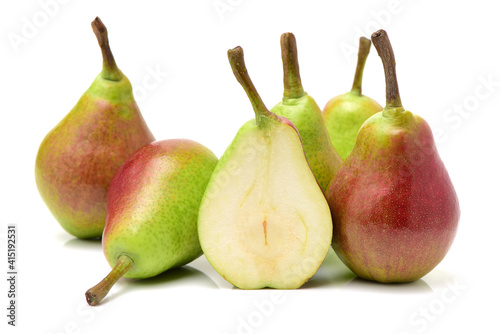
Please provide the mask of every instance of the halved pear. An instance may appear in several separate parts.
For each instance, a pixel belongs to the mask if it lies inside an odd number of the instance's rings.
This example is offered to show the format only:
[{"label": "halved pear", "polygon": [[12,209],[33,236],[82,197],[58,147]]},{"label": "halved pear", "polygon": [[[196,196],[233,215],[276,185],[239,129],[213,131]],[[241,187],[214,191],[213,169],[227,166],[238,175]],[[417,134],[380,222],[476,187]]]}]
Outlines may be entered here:
[{"label": "halved pear", "polygon": [[330,246],[332,234],[332,224],[330,210],[322,192],[307,162],[298,132],[289,121],[268,111],[251,82],[245,67],[242,48],[238,47],[228,52],[233,72],[246,91],[253,105],[256,118],[243,125],[215,169],[203,198],[199,214],[198,231],[201,245],[207,259],[218,273],[235,286],[244,289],[254,289],[268,287],[284,289],[298,288],[315,274],[325,257]]}]

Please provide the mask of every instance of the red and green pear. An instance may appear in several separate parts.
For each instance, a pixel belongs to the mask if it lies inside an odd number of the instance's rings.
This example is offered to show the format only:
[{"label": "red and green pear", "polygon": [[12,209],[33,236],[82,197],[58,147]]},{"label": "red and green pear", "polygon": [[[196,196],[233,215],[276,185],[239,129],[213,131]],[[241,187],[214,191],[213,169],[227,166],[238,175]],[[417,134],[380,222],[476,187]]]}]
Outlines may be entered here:
[{"label": "red and green pear", "polygon": [[354,148],[339,170],[329,186],[327,196],[330,206],[334,228],[332,246],[342,261],[359,277],[386,283],[395,282],[410,282],[420,279],[438,265],[448,252],[456,234],[460,213],[458,198],[446,169],[437,151],[430,127],[424,119],[402,107],[396,76],[394,55],[386,31],[380,30],[372,35],[373,42],[383,62],[386,79],[386,107],[366,121],[359,131]]},{"label": "red and green pear", "polygon": [[67,232],[79,238],[90,238],[101,237],[104,227],[106,215],[106,194],[112,178],[122,163],[136,150],[155,140],[144,120],[134,99],[130,82],[117,67],[109,46],[106,28],[98,17],[92,23],[92,27],[97,37],[103,56],[103,69],[70,112],[47,134],[40,145],[35,164],[35,175],[38,191],[54,217]]},{"label": "red and green pear", "polygon": [[185,139],[174,139],[154,142],[141,148],[125,161],[117,172],[110,185],[107,198],[108,204],[106,223],[103,235],[103,248],[107,261],[113,269],[105,279],[85,293],[87,301],[90,305],[96,305],[103,299],[114,284],[122,277],[142,279],[155,276],[167,270],[187,264],[202,254],[197,231],[197,221],[200,202],[213,170],[218,162],[217,157],[206,147],[196,142]]}]

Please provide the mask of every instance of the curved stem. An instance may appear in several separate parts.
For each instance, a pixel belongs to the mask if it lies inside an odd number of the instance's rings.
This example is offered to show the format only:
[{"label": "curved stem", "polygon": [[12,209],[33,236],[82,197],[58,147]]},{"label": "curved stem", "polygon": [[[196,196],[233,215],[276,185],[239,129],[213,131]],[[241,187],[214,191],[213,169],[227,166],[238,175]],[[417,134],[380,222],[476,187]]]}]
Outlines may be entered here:
[{"label": "curved stem", "polygon": [[102,53],[103,59],[103,70],[101,74],[105,80],[118,81],[122,79],[123,75],[118,68],[115,61],[109,46],[109,43],[106,26],[102,22],[99,17],[96,17],[94,21],[92,21],[91,25],[94,32],[97,38]]},{"label": "curved stem", "polygon": [[360,97],[362,94],[362,85],[363,73],[367,58],[370,51],[371,44],[370,40],[364,37],[360,37],[358,54],[358,58],[356,70],[352,87],[351,92],[359,95]]},{"label": "curved stem", "polygon": [[380,30],[372,34],[371,39],[382,61],[385,73],[386,87],[386,108],[402,108],[395,67],[396,67],[395,59],[392,47],[387,34],[384,30]]},{"label": "curved stem", "polygon": [[116,282],[128,271],[133,267],[133,260],[129,257],[125,255],[121,255],[118,259],[116,264],[110,273],[99,283],[93,287],[86,291],[85,295],[88,304],[92,306],[99,304],[102,299],[107,295],[109,291]]},{"label": "curved stem", "polygon": [[298,61],[296,41],[295,36],[291,33],[282,33],[280,41],[283,67],[284,95],[283,93],[284,99],[299,98],[305,94],[301,81]]},{"label": "curved stem", "polygon": [[263,117],[269,117],[274,118],[272,113],[267,109],[250,78],[245,65],[243,49],[239,46],[235,48],[227,51],[228,57],[233,73],[238,81],[245,91],[251,103],[254,110],[257,124],[261,125]]}]

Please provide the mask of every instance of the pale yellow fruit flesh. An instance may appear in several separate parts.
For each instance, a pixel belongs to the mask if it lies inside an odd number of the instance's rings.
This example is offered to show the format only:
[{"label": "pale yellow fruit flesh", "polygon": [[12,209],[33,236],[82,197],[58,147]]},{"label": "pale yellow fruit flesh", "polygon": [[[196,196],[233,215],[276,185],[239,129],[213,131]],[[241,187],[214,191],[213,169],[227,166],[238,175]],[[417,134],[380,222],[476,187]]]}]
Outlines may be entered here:
[{"label": "pale yellow fruit flesh", "polygon": [[293,127],[277,123],[269,127],[244,126],[245,131],[240,131],[228,152],[229,156],[220,160],[225,164],[213,174],[200,210],[199,231],[200,242],[207,258],[214,268],[227,280],[238,287],[245,289],[252,289],[268,287],[287,289],[298,288],[314,275],[324,259],[330,246],[332,233],[332,222],[328,205],[307,163],[299,137]]}]

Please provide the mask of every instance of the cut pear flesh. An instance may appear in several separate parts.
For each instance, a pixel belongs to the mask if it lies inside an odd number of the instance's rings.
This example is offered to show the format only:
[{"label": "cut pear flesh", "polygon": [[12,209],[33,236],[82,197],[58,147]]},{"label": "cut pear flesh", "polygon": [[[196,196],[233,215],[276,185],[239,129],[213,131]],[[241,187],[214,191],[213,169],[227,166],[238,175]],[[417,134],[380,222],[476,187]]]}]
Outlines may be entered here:
[{"label": "cut pear flesh", "polygon": [[331,244],[332,230],[332,221],[328,205],[321,190],[314,177],[306,160],[299,137],[294,129],[290,126],[272,120],[266,127],[258,128],[253,120],[244,125],[229,148],[224,154],[210,181],[200,209],[198,230],[201,244],[206,257],[213,267],[228,281],[238,287],[245,289],[252,289],[268,287],[284,289],[298,288],[314,275],[324,259]]}]

